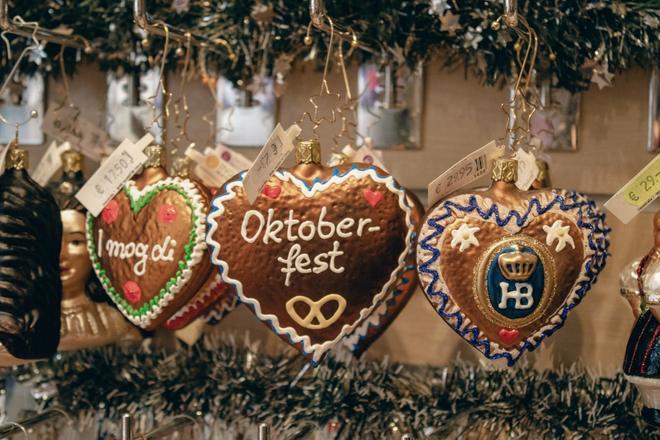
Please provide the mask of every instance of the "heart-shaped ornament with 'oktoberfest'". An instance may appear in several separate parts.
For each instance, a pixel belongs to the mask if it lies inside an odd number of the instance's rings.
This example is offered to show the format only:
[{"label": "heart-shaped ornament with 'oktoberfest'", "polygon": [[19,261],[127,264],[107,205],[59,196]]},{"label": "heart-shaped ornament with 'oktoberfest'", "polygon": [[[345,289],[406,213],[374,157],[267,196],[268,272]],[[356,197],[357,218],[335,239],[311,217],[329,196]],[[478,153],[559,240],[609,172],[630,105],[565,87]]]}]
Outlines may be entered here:
[{"label": "heart-shaped ornament with 'oktoberfest'", "polygon": [[427,214],[420,231],[417,252],[418,271],[423,290],[437,313],[462,337],[491,360],[513,365],[525,351],[532,351],[546,338],[563,325],[569,312],[580,302],[605,265],[609,243],[607,237],[609,230],[604,222],[604,215],[594,203],[581,194],[560,190],[520,191],[515,187],[517,161],[499,158],[494,167],[494,182],[488,190],[455,195],[435,205]]},{"label": "heart-shaped ornament with 'oktoberfest'", "polygon": [[[318,142],[306,142],[298,144],[299,165],[289,170],[276,171],[252,206],[247,200],[243,185],[244,173],[229,181],[212,202],[207,241],[211,250],[212,262],[218,266],[224,281],[234,286],[240,301],[246,303],[259,319],[271,326],[278,335],[298,349],[314,364],[334,345],[358,326],[384,298],[397,281],[404,268],[413,242],[414,228],[411,218],[411,209],[405,192],[390,175],[375,167],[366,165],[343,165],[325,168],[321,164]],[[302,158],[309,158],[309,162],[301,163]]]},{"label": "heart-shaped ornament with 'oktoberfest'", "polygon": [[201,192],[191,180],[168,177],[139,189],[134,181],[129,181],[121,192],[110,201],[98,218],[88,215],[87,239],[89,251],[95,271],[106,291],[122,313],[134,324],[146,330],[153,330],[186,304],[208,278],[210,267],[205,240],[206,228],[206,217],[209,202],[207,194]]}]

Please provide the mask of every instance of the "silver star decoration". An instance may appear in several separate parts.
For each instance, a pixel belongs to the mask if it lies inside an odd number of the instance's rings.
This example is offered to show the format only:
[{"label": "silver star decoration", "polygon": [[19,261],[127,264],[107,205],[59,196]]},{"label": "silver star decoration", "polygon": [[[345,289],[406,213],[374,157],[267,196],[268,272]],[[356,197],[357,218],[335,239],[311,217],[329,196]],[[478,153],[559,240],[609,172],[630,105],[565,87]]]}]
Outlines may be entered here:
[{"label": "silver star decoration", "polygon": [[42,61],[48,57],[48,56],[45,51],[43,45],[40,45],[40,46],[31,50],[28,57],[29,61],[35,64],[40,65],[41,65]]},{"label": "silver star decoration", "polygon": [[447,0],[432,0],[431,3],[429,10],[429,13],[434,14],[441,16],[449,9],[450,9],[449,1]]},{"label": "silver star decoration", "polygon": [[481,25],[474,28],[470,26],[465,34],[464,47],[471,47],[476,50],[479,44],[483,39]]},{"label": "silver star decoration", "polygon": [[454,34],[456,30],[460,29],[461,27],[459,23],[460,15],[455,15],[452,11],[448,11],[440,17],[441,27],[441,31],[447,32],[451,34]]}]

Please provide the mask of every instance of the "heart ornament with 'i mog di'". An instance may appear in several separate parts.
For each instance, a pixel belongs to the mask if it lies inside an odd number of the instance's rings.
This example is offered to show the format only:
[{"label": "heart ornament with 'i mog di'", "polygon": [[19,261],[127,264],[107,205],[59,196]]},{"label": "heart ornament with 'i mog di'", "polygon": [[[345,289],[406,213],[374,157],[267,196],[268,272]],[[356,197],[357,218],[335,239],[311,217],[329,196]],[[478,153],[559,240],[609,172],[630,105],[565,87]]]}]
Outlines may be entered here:
[{"label": "heart ornament with 'i mog di'", "polygon": [[562,190],[519,191],[515,184],[517,173],[517,161],[512,159],[497,159],[493,171],[493,183],[489,189],[458,194],[441,201],[429,210],[420,230],[417,252],[419,278],[426,296],[438,314],[462,337],[491,360],[513,365],[525,351],[532,351],[546,338],[563,325],[569,312],[580,302],[604,266],[607,255],[609,229],[604,222],[604,215],[594,203],[581,194]]},{"label": "heart ornament with 'i mog di'", "polygon": [[190,300],[209,277],[212,270],[205,241],[206,224],[210,195],[189,178],[169,177],[164,169],[164,147],[148,147],[145,151],[149,159],[142,174],[126,183],[122,191],[111,200],[97,218],[88,213],[87,228],[87,244],[94,269],[105,290],[123,314],[134,324],[146,330],[153,330],[162,324]]},{"label": "heart ornament with 'i mog di'", "polygon": [[244,188],[244,172],[227,182],[212,203],[207,239],[214,264],[218,266],[224,282],[234,286],[240,301],[246,303],[260,320],[271,326],[275,333],[298,349],[315,365],[326,352],[367,318],[395,284],[406,266],[406,258],[414,244],[414,225],[411,218],[412,209],[405,192],[392,177],[379,168],[363,164],[349,164],[327,167],[320,165],[320,147],[316,140],[298,143],[296,154],[299,164],[288,170],[275,171],[252,206],[248,201]]}]

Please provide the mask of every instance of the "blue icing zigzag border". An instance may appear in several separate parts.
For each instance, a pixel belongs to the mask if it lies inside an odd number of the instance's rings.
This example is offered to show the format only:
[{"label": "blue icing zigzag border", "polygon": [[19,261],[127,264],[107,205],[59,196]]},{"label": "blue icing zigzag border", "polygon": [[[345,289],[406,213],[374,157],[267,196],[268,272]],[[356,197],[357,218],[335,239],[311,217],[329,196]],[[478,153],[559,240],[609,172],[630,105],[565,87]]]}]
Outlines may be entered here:
[{"label": "blue icing zigzag border", "polygon": [[[570,192],[563,196],[557,193],[552,200],[544,205],[536,197],[532,198],[527,209],[522,215],[512,209],[505,218],[501,217],[498,206],[494,203],[485,211],[479,206],[476,195],[470,196],[467,205],[462,205],[451,200],[444,201],[436,210],[445,212],[426,219],[424,223],[435,230],[425,237],[419,236],[418,247],[431,253],[431,257],[417,265],[419,273],[431,275],[432,280],[424,289],[429,298],[435,297],[441,299],[436,311],[451,326],[457,333],[491,360],[505,359],[508,366],[512,366],[525,351],[534,351],[544,339],[563,326],[569,312],[579,304],[605,265],[609,243],[607,236],[610,230],[605,224],[605,214],[598,210],[595,203],[578,192]],[[577,225],[582,229],[588,229],[588,246],[594,252],[584,266],[583,274],[588,279],[580,281],[573,288],[576,298],[569,303],[565,303],[560,312],[553,316],[559,316],[560,322],[526,339],[515,356],[505,351],[495,352],[488,339],[479,340],[479,329],[474,323],[462,330],[464,316],[461,312],[449,313],[446,309],[449,299],[448,294],[440,290],[436,286],[440,278],[439,272],[431,267],[440,258],[440,250],[428,243],[442,234],[445,228],[438,222],[453,216],[452,209],[467,213],[475,212],[484,220],[494,219],[499,226],[503,227],[514,219],[519,228],[526,224],[530,215],[535,208],[537,216],[557,207],[564,212],[578,210],[578,218]]]}]

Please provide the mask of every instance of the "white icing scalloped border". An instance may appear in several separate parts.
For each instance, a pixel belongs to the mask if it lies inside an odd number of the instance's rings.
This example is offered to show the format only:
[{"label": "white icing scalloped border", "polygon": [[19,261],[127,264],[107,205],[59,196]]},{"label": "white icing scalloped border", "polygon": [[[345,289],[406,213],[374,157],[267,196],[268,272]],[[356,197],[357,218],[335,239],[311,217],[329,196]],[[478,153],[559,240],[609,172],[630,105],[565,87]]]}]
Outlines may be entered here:
[{"label": "white icing scalloped border", "polygon": [[[560,315],[564,306],[575,304],[579,299],[577,292],[580,287],[580,282],[588,280],[585,268],[595,251],[583,244],[589,242],[589,230],[578,227],[582,234],[584,255],[580,273],[566,299],[549,320],[549,323],[519,342],[529,341],[535,347],[540,343],[536,340],[543,332],[554,329],[561,321]],[[445,307],[444,312],[453,314],[459,312],[463,317],[462,325],[459,329],[455,327],[455,321],[450,319],[448,323],[455,329],[463,332],[468,328],[475,328],[479,330],[479,340],[489,340],[492,355],[496,354],[509,353],[513,359],[519,358],[522,354],[518,348],[507,350],[503,349],[497,341],[488,339],[478,327],[465,315],[461,311],[448,293],[449,299]],[[495,202],[488,197],[484,197],[477,193],[459,195],[448,199],[459,205],[468,206],[470,198],[475,197],[482,211],[487,211]],[[509,221],[504,227],[497,225],[497,221],[492,216],[485,220],[480,216],[476,216],[479,220],[492,223],[512,234],[516,234],[528,225],[531,221],[540,215],[528,216],[523,226],[518,226],[515,221]],[[468,216],[468,214],[450,208],[453,213],[452,217],[439,221],[445,228],[441,235],[435,238],[436,243],[442,243],[447,230],[447,225]],[[554,206],[543,214],[554,213],[571,219],[573,224],[577,224],[577,211],[571,212],[564,211]],[[566,199],[567,191],[552,191],[551,193],[539,195],[538,199],[545,205],[558,195]],[[418,266],[430,259],[430,252],[418,246],[417,253],[417,260]],[[425,219],[420,230],[418,240],[435,232]],[[438,270],[437,289],[446,293],[450,292],[440,270]],[[419,280],[426,292],[426,286],[430,283],[431,276],[426,273],[418,271]],[[513,209],[497,204],[500,218],[506,218]],[[576,193],[577,199],[582,201],[589,200],[581,194]],[[605,234],[594,232],[594,241]],[[427,215],[427,219],[434,216],[431,211]],[[527,208],[517,212],[525,212]],[[503,357],[499,360],[507,361]],[[445,209],[444,202],[441,208]]]},{"label": "white icing scalloped border", "polygon": [[[141,190],[137,188],[135,182],[131,180],[124,185],[129,194],[130,199],[135,200],[165,185],[178,185],[191,199],[197,219],[196,227],[197,240],[192,250],[186,269],[182,270],[182,275],[157,304],[144,314],[139,316],[132,316],[109,292],[108,295],[127,319],[134,324],[142,328],[146,328],[162,313],[162,309],[168,305],[172,300],[186,285],[192,276],[191,268],[199,264],[207,248],[205,239],[206,229],[206,218],[204,210],[204,204],[200,193],[194,183],[190,180],[177,177],[168,177],[153,184],[147,185]],[[87,231],[87,237],[88,249],[96,247],[94,242],[93,231]],[[112,287],[110,283],[105,283],[102,276],[98,272],[93,264],[94,269],[106,292]],[[180,260],[175,262],[177,266]]]},{"label": "white icing scalloped border", "polygon": [[408,227],[404,248],[398,259],[399,264],[391,274],[389,280],[385,283],[380,292],[373,297],[371,306],[362,309],[358,318],[352,325],[345,324],[335,339],[319,344],[312,344],[308,336],[300,336],[293,327],[282,328],[277,317],[271,314],[263,314],[258,300],[245,296],[242,283],[228,276],[229,267],[226,262],[219,257],[221,245],[212,238],[219,225],[217,219],[224,213],[223,201],[235,198],[234,188],[242,185],[245,172],[241,173],[237,180],[227,183],[223,189],[223,193],[213,199],[211,212],[208,217],[207,243],[211,250],[211,260],[214,265],[222,267],[221,274],[224,281],[229,284],[235,286],[237,295],[241,301],[250,305],[259,319],[270,323],[277,334],[282,335],[287,335],[293,344],[301,343],[304,354],[312,354],[312,363],[318,363],[322,355],[348,334],[352,332],[360,323],[370,315],[378,304],[387,294],[390,288],[398,279],[398,275],[405,267],[407,258],[413,245],[412,238],[414,231],[414,225],[411,218],[412,209],[408,204],[404,188],[399,188],[390,174],[385,177],[379,175],[376,168],[372,166],[366,169],[352,168],[343,174],[333,175],[327,180],[314,182],[309,188],[304,181],[286,171],[277,171],[273,174],[281,181],[293,183],[305,197],[310,198],[316,193],[323,191],[335,184],[340,184],[352,177],[362,178],[366,176],[377,182],[382,183],[393,193],[398,195],[400,208],[406,213],[406,223]]},{"label": "white icing scalloped border", "polygon": [[207,299],[219,285],[223,284],[222,278],[219,274],[215,274],[213,280],[204,291],[201,295],[195,294],[195,296],[192,300],[188,302],[166,321],[166,324],[181,317],[190,312],[191,309],[198,307],[204,303]]}]

